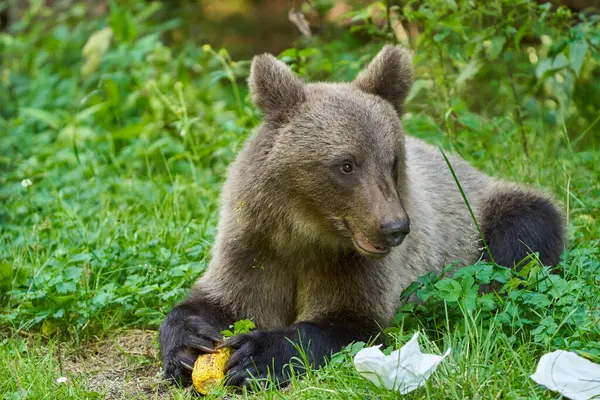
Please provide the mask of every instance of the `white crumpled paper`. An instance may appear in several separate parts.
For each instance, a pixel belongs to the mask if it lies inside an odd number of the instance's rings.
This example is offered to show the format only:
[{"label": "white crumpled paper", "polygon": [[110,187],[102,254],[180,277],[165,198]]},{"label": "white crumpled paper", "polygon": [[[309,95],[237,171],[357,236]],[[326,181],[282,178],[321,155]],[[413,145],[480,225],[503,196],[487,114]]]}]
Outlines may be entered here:
[{"label": "white crumpled paper", "polygon": [[425,354],[421,352],[418,342],[419,333],[417,331],[410,340],[400,349],[393,352],[388,356],[384,355],[379,349],[380,345],[366,348],[359,351],[354,358],[354,364],[359,374],[379,387],[384,387],[391,390],[396,390],[403,394],[413,391],[424,384],[425,380],[436,370],[441,361],[451,353],[450,347],[442,356],[430,354]]},{"label": "white crumpled paper", "polygon": [[585,400],[600,396],[600,365],[594,363],[572,352],[559,350],[543,355],[538,364],[536,371],[531,377],[535,382],[570,399],[575,400]]}]

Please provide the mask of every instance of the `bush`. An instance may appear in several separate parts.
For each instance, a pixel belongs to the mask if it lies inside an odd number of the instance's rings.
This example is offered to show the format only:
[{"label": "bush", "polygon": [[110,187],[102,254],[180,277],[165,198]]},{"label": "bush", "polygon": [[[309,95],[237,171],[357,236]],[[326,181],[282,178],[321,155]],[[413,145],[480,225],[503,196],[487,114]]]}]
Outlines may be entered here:
[{"label": "bush", "polygon": [[[161,4],[141,1],[111,2],[109,15],[90,17],[81,3],[60,12],[41,6],[33,7],[0,38],[0,249],[0,326],[12,330],[41,329],[45,336],[68,332],[74,337],[106,334],[112,328],[127,326],[157,327],[168,310],[179,300],[206,266],[215,229],[219,190],[227,166],[261,117],[248,100],[246,82],[250,61],[234,61],[226,50],[184,42],[165,44],[164,35],[181,27],[182,19],[160,20]],[[421,328],[441,344],[451,331],[468,338],[470,327],[503,332],[509,344],[543,350],[568,347],[597,360],[600,355],[598,239],[600,235],[598,145],[600,126],[600,18],[528,0],[454,1],[375,2],[344,15],[349,28],[339,27],[298,41],[278,55],[304,78],[315,80],[350,80],[386,42],[400,42],[413,50],[417,76],[403,120],[406,132],[456,152],[489,174],[545,187],[563,202],[569,215],[570,247],[555,275],[532,259],[518,273],[488,263],[457,269],[449,265],[442,275],[427,274],[405,291],[406,298],[414,294],[421,302],[407,302],[400,310],[390,334],[401,338],[408,329]],[[313,0],[302,12],[325,15],[334,2]],[[480,286],[491,287],[495,291],[479,293]]]}]

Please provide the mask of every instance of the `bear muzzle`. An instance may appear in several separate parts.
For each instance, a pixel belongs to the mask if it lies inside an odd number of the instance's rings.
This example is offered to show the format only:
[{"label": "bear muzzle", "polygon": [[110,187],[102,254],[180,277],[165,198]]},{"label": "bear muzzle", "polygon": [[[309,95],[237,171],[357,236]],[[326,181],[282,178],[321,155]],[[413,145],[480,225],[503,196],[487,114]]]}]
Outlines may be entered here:
[{"label": "bear muzzle", "polygon": [[410,230],[410,226],[409,221],[405,220],[396,220],[388,222],[382,223],[380,229],[381,235],[385,243],[390,247],[395,247],[401,244],[405,237],[409,234]]},{"label": "bear muzzle", "polygon": [[381,256],[387,254],[391,251],[391,247],[387,246],[382,246],[376,245],[367,239],[365,235],[360,232],[358,232],[353,235],[353,241],[354,245],[358,252],[364,255],[371,256]]},{"label": "bear muzzle", "polygon": [[355,249],[361,254],[367,256],[382,256],[390,253],[393,247],[399,246],[410,231],[410,224],[408,219],[401,219],[384,221],[379,226],[377,230],[368,237],[361,228],[348,219],[335,219],[341,223],[338,227],[342,229],[351,237]]}]

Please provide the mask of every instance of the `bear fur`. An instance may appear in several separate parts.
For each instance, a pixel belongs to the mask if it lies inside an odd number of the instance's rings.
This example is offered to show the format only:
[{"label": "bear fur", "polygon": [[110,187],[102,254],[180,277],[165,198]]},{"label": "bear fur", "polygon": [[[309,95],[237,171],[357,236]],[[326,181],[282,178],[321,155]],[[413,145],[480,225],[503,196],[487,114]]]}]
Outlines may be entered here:
[{"label": "bear fur", "polygon": [[444,265],[458,261],[467,264],[492,256],[500,265],[513,266],[530,253],[539,252],[542,263],[555,266],[564,247],[564,217],[549,197],[515,184],[499,181],[483,174],[458,157],[448,157],[480,225],[490,252],[482,251],[482,240],[440,150],[404,133],[400,119],[402,107],[413,81],[412,62],[408,51],[396,46],[386,46],[352,83],[303,83],[287,66],[270,55],[261,55],[254,58],[249,81],[252,99],[264,115],[264,121],[231,165],[223,189],[217,236],[209,266],[186,299],[169,313],[160,330],[161,356],[166,377],[188,385],[195,357],[211,350],[223,340],[219,332],[238,319],[253,319],[258,330],[231,339],[224,344],[237,350],[227,364],[228,385],[247,386],[250,377],[286,380],[286,364],[298,354],[294,343],[301,346],[314,366],[321,365],[327,357],[352,341],[373,339],[392,320],[403,288],[429,271],[440,271]]}]

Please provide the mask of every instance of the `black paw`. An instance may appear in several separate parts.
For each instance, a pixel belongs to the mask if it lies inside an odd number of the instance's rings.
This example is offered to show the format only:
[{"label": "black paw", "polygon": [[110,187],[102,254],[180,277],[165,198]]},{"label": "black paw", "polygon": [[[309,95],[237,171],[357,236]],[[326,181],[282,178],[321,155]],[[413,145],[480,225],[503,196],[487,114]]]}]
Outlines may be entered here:
[{"label": "black paw", "polygon": [[227,374],[226,385],[240,387],[247,387],[252,383],[253,378],[262,383],[272,382],[279,385],[285,384],[289,380],[290,374],[290,362],[292,362],[295,371],[303,370],[302,365],[292,358],[298,357],[299,353],[293,343],[288,339],[288,335],[283,332],[255,331],[247,334],[236,336],[226,341],[222,346],[231,348],[235,350],[225,367]]},{"label": "black paw", "polygon": [[193,310],[182,306],[174,308],[168,315],[159,330],[159,339],[164,376],[172,382],[187,386],[191,384],[191,374],[195,361],[200,354],[215,352],[214,348],[223,340],[219,327],[209,323],[205,317],[196,314],[197,310]]}]

